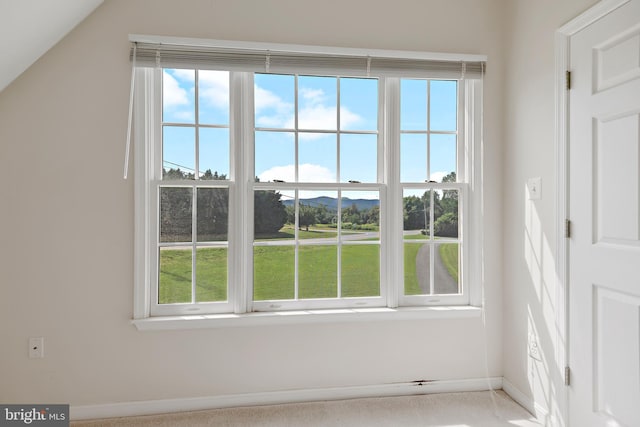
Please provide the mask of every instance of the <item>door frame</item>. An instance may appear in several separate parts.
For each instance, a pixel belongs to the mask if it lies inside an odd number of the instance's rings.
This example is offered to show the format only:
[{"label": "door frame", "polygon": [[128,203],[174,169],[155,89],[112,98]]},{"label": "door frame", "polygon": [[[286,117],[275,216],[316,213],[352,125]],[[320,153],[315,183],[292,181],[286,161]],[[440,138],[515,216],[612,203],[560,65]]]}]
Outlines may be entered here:
[{"label": "door frame", "polygon": [[[556,163],[556,255],[555,259],[556,275],[556,340],[557,344],[555,357],[559,367],[564,370],[560,376],[566,382],[571,379],[566,377],[570,354],[570,319],[569,307],[571,286],[568,275],[569,269],[569,245],[566,236],[567,222],[570,218],[569,205],[569,149],[570,131],[568,118],[570,110],[569,95],[567,88],[567,71],[571,71],[570,66],[570,47],[571,37],[581,30],[587,27],[613,11],[630,2],[632,0],[601,0],[586,11],[571,20],[558,29],[555,34],[555,126],[556,132],[555,141]],[[570,427],[568,393],[568,388],[560,383],[559,388],[565,390],[557,395],[562,420],[558,420],[553,424]]]}]

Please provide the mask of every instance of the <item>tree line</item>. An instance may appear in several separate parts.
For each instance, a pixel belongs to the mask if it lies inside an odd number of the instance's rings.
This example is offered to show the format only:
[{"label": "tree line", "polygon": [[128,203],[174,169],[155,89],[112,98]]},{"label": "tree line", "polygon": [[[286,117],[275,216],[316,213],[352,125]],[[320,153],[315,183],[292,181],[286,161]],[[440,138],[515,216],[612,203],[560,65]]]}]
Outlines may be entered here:
[{"label": "tree line", "polygon": [[[192,208],[193,192],[192,188],[168,187],[160,187],[160,238],[162,242],[192,241]],[[227,240],[228,224],[228,188],[204,188],[196,188],[196,227],[198,241]],[[285,224],[295,224],[295,209],[292,205],[284,206],[280,192],[272,190],[254,191],[254,233],[257,237],[277,234]],[[458,192],[454,190],[433,191],[434,235],[442,237],[458,237]],[[430,227],[431,193],[428,189],[422,196],[408,196],[403,198],[403,230],[422,230],[424,234]],[[355,203],[341,209],[341,220],[343,228],[349,228],[361,230],[376,230],[380,220],[380,209],[377,205],[367,209],[360,209]],[[300,200],[298,212],[298,226],[305,229],[316,224],[326,224],[337,227],[338,211],[323,204],[314,205]],[[173,180],[194,180],[194,174],[176,169],[163,169],[163,178]],[[226,180],[226,175],[208,170],[199,178],[203,180]],[[444,177],[443,182],[455,182],[457,176],[453,172]]]}]

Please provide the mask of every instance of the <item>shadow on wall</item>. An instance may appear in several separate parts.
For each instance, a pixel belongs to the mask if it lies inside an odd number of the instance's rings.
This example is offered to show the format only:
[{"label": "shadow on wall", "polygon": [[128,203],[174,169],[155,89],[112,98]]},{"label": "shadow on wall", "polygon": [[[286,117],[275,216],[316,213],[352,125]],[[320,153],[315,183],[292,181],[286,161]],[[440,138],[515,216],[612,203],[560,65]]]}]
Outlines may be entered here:
[{"label": "shadow on wall", "polygon": [[[527,367],[530,395],[534,398],[536,415],[547,423],[559,426],[563,418],[558,402],[562,397],[563,390],[556,390],[556,384],[563,384],[564,368],[558,365],[556,356],[559,350],[565,348],[564,331],[556,319],[557,293],[561,291],[557,287],[558,281],[554,253],[542,226],[538,209],[540,201],[531,199],[529,189],[525,186],[524,208],[525,216],[524,239],[524,259],[528,269],[530,281],[529,286],[525,288],[527,305]],[[545,402],[540,402],[541,396]]]}]

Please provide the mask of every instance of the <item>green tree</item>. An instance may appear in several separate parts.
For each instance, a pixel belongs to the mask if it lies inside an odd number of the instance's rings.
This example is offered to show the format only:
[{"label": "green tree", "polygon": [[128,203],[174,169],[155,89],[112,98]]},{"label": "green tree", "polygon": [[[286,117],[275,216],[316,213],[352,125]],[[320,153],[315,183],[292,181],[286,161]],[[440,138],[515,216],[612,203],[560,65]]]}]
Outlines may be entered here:
[{"label": "green tree", "polygon": [[271,190],[254,191],[254,232],[257,236],[263,234],[273,234],[278,232],[283,226],[287,222],[288,214],[287,210],[281,200],[281,193]]},{"label": "green tree", "polygon": [[440,216],[434,223],[434,235],[441,237],[458,237],[458,220],[457,215],[455,215],[451,212],[447,212]]},{"label": "green tree", "polygon": [[[434,205],[437,204],[434,217],[434,235],[442,237],[458,237],[458,190],[443,190],[441,198],[436,192],[437,202],[434,198]],[[456,172],[451,172],[441,179],[443,183],[450,182],[457,182]]]},{"label": "green tree", "polygon": [[190,172],[184,172],[179,168],[175,169],[171,168],[167,170],[163,168],[163,179],[168,180],[181,180],[192,179],[196,178],[194,174]]},{"label": "green tree", "polygon": [[403,216],[404,230],[411,230],[428,229],[428,217],[429,199],[427,191],[423,197],[409,196],[403,198]]},{"label": "green tree", "polygon": [[360,224],[361,222],[360,212],[354,202],[349,208],[343,208],[342,213],[342,222],[345,223]]},{"label": "green tree", "polygon": [[336,212],[329,210],[327,206],[321,203],[315,210],[316,223],[321,224],[329,224],[333,223],[336,217]]},{"label": "green tree", "polygon": [[442,181],[443,183],[448,182],[456,182],[457,180],[456,173],[457,172],[453,171],[443,177]]},{"label": "green tree", "polygon": [[298,224],[300,230],[303,226],[308,231],[310,225],[316,224],[315,208],[301,203],[299,205],[299,215],[298,219],[299,223]]},{"label": "green tree", "polygon": [[380,210],[379,206],[373,206],[373,207],[367,210],[362,212],[361,215],[362,223],[367,224],[379,224]]}]

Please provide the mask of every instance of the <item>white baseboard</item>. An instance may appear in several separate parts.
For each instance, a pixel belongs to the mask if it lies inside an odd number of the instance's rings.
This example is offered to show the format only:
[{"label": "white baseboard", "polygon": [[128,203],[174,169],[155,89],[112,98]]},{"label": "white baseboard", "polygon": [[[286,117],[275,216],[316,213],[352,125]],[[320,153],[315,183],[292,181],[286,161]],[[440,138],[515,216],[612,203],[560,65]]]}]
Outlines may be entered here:
[{"label": "white baseboard", "polygon": [[479,391],[501,389],[503,385],[502,377],[456,380],[441,380],[432,381],[385,384],[361,386],[295,390],[186,398],[145,401],[126,402],[94,405],[71,405],[70,410],[70,419],[76,420],[135,416],[236,407],[337,400],[362,398],[428,394],[436,393]]},{"label": "white baseboard", "polygon": [[503,378],[502,381],[502,387],[503,391],[540,421],[546,421],[549,415],[548,411],[543,407],[518,389],[511,383],[507,379]]}]

